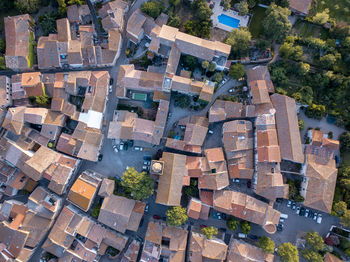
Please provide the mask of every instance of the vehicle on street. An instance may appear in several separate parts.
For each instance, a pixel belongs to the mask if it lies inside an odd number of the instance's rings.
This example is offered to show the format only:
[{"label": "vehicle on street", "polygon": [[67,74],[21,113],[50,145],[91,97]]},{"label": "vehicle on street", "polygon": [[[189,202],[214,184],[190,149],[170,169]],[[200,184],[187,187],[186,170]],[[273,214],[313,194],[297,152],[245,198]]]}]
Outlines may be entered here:
[{"label": "vehicle on street", "polygon": [[318,215],[318,214],[319,213],[315,212],[313,217],[313,221],[314,219],[316,222]]},{"label": "vehicle on street", "polygon": [[146,204],[144,212],[147,213],[148,213],[149,209],[149,204]]},{"label": "vehicle on street", "polygon": [[118,145],[113,145],[113,148],[116,153],[119,152],[118,147]]},{"label": "vehicle on street", "polygon": [[291,207],[292,202],[290,201],[292,200],[288,200],[287,205],[287,207]]},{"label": "vehicle on street", "polygon": [[297,207],[296,210],[296,214],[299,214],[300,212],[300,207]]},{"label": "vehicle on street", "polygon": [[236,178],[234,179],[233,180],[234,183],[239,183],[240,181],[240,179]]},{"label": "vehicle on street", "polygon": [[277,231],[282,231],[283,229],[283,224],[278,224],[277,227]]},{"label": "vehicle on street", "polygon": [[229,93],[233,93],[235,90],[236,89],[232,88],[228,90]]},{"label": "vehicle on street", "polygon": [[112,78],[110,78],[109,85],[113,85],[114,79]]},{"label": "vehicle on street", "polygon": [[215,133],[211,130],[208,130],[209,135],[210,134],[211,134]]},{"label": "vehicle on street", "polygon": [[280,218],[287,219],[288,219],[288,214],[285,214],[281,213]]},{"label": "vehicle on street", "polygon": [[281,198],[277,198],[276,201],[278,203],[282,203],[283,201],[283,199]]},{"label": "vehicle on street", "polygon": [[199,226],[202,228],[206,228],[208,226],[203,224]]},{"label": "vehicle on street", "polygon": [[296,205],[293,201],[292,206],[292,210],[295,210],[296,209]]},{"label": "vehicle on street", "polygon": [[147,155],[143,157],[143,160],[150,161],[152,160],[152,156]]},{"label": "vehicle on street", "polygon": [[141,147],[135,146],[134,149],[136,151],[143,151],[143,148]]},{"label": "vehicle on street", "polygon": [[125,150],[125,152],[128,148],[128,144],[123,142],[122,141],[119,145],[119,149],[120,151]]},{"label": "vehicle on street", "polygon": [[160,220],[162,218],[158,215],[153,215],[153,218],[157,220]]},{"label": "vehicle on street", "polygon": [[305,208],[303,207],[301,207],[299,215],[302,216],[306,215],[305,214]]},{"label": "vehicle on street", "polygon": [[247,235],[242,233],[238,233],[238,238],[247,238]]},{"label": "vehicle on street", "polygon": [[148,167],[150,166],[145,166],[145,164],[142,168],[142,171],[147,172],[148,172],[150,168]]},{"label": "vehicle on street", "polygon": [[112,91],[112,85],[110,85],[109,88],[109,93],[113,92]]},{"label": "vehicle on street", "polygon": [[322,223],[322,215],[320,214],[318,214],[317,223],[320,224]]},{"label": "vehicle on street", "polygon": [[314,214],[315,213],[311,210],[310,209],[308,217],[311,218],[313,218]]},{"label": "vehicle on street", "polygon": [[151,164],[151,162],[146,160],[146,161],[143,162],[144,165],[150,166]]},{"label": "vehicle on street", "polygon": [[258,236],[250,234],[249,233],[248,238],[255,240],[258,239]]},{"label": "vehicle on street", "polygon": [[102,161],[103,158],[103,154],[99,154],[98,157],[98,161]]},{"label": "vehicle on street", "polygon": [[305,215],[303,216],[308,217],[309,213],[309,209],[306,209],[305,211]]},{"label": "vehicle on street", "polygon": [[281,223],[285,222],[285,219],[284,218],[280,218],[279,222]]},{"label": "vehicle on street", "polygon": [[251,181],[248,181],[247,184],[247,188],[251,188]]}]

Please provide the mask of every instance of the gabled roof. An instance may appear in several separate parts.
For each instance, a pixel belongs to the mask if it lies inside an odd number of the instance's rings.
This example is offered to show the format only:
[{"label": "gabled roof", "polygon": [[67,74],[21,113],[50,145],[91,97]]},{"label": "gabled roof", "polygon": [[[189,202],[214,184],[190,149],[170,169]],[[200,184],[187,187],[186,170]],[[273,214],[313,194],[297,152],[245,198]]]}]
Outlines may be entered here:
[{"label": "gabled roof", "polygon": [[304,163],[304,156],[301,141],[295,100],[287,96],[282,95],[278,94],[272,94],[271,98],[273,105],[276,110],[276,123],[278,134],[278,138],[281,151],[281,155],[282,159],[289,160],[298,163]]},{"label": "gabled roof", "polygon": [[242,103],[238,103],[230,101],[218,100],[216,100],[214,104],[210,107],[209,114],[209,121],[210,123],[214,122],[223,121],[227,119],[234,118],[238,118],[242,117],[243,110],[242,107],[243,107]]},{"label": "gabled roof", "polygon": [[311,4],[311,0],[289,0],[289,8],[295,11],[302,13],[302,14],[307,15],[309,13],[309,9]]},{"label": "gabled roof", "polygon": [[257,247],[237,239],[232,238],[229,245],[229,249],[227,257],[227,262],[234,262],[238,261],[251,262],[273,262],[274,260],[274,256],[275,255],[266,253],[261,249]]},{"label": "gabled roof", "polygon": [[270,77],[270,74],[267,66],[254,66],[256,67],[249,68],[246,73],[247,75],[247,82],[249,83],[253,81],[262,80],[264,81],[263,85],[267,86],[267,88],[269,93],[273,93],[274,91],[274,87]]},{"label": "gabled roof", "polygon": [[164,152],[161,160],[165,162],[163,173],[159,178],[158,189],[156,199],[156,203],[172,206],[179,206],[181,198],[182,192],[183,181],[183,177],[187,176],[186,159],[186,155],[175,154],[167,152]]},{"label": "gabled roof", "polygon": [[266,84],[266,81],[262,80],[257,80],[249,82],[249,84],[251,89],[252,99],[253,104],[260,104],[269,103],[271,102],[270,99],[268,91],[268,88]]},{"label": "gabled roof", "polygon": [[21,133],[24,121],[24,114],[26,107],[18,106],[20,107],[17,107],[9,108],[3,123],[2,126],[4,128],[18,135]]}]

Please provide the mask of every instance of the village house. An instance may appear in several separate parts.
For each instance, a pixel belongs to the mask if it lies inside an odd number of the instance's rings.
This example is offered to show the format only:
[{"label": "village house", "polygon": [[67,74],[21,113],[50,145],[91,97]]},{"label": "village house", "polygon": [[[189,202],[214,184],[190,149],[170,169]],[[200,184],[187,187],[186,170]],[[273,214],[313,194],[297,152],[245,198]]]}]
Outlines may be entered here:
[{"label": "village house", "polygon": [[148,225],[144,243],[141,255],[141,262],[157,261],[161,260],[184,262],[185,260],[188,231],[182,228],[178,227],[168,226],[162,221],[150,221]]},{"label": "village house", "polygon": [[86,212],[88,211],[97,193],[102,180],[99,175],[91,171],[85,171],[79,176],[72,186],[68,194],[68,200],[73,204]]},{"label": "village house", "polygon": [[95,222],[84,214],[81,213],[72,206],[64,206],[48,237],[42,246],[44,250],[64,261],[90,261],[88,262],[98,261],[107,251],[108,247],[112,247],[120,252],[125,248],[128,238],[118,233],[108,229]]},{"label": "village house", "polygon": [[43,187],[37,187],[29,196],[28,203],[24,203],[14,200],[5,200],[0,207],[0,244],[2,248],[0,250],[0,261],[6,261],[14,260],[19,261],[29,261],[39,244],[53,224],[58,211],[61,205],[61,199],[45,190]]},{"label": "village house", "polygon": [[26,70],[32,68],[34,60],[34,22],[31,16],[27,14],[15,16],[10,17],[10,16],[4,18],[4,23],[6,43],[6,51],[5,55],[6,67],[16,71]]},{"label": "village house", "polygon": [[104,197],[103,201],[98,218],[98,221],[121,233],[125,233],[126,230],[134,231],[137,232],[142,218],[143,216],[146,204],[142,202],[115,195],[113,194],[114,188],[114,180],[104,179],[101,186],[100,190],[98,194],[100,197]]},{"label": "village house", "polygon": [[209,261],[225,261],[227,253],[227,246],[223,240],[213,237],[212,239],[208,239],[202,234],[192,231],[191,234],[188,252],[188,261],[192,262]]},{"label": "village house", "polygon": [[309,13],[309,11],[311,4],[312,1],[310,0],[290,0],[289,3],[289,7],[292,13],[293,13],[302,17],[306,17]]},{"label": "village house", "polygon": [[300,193],[304,198],[304,205],[306,206],[323,212],[330,213],[332,209],[333,200],[337,177],[337,172],[336,163],[334,158],[339,149],[339,141],[327,138],[327,135],[318,130],[309,130],[308,133],[311,143],[306,146],[305,151],[305,162],[303,165],[301,173],[304,177],[301,186]]}]

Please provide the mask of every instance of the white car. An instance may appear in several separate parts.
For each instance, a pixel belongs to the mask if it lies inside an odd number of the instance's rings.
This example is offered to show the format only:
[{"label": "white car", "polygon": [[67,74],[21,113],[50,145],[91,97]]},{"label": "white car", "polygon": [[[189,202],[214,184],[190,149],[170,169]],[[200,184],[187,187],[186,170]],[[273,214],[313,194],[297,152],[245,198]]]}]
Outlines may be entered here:
[{"label": "white car", "polygon": [[279,222],[282,223],[286,220],[282,218],[280,218]]},{"label": "white car", "polygon": [[317,219],[317,223],[320,224],[322,223],[322,216],[323,215],[319,214]]},{"label": "white car", "polygon": [[300,215],[299,214],[300,212],[300,207],[297,207],[296,210],[296,214]]},{"label": "white car", "polygon": [[228,90],[229,93],[233,93],[235,90],[236,89],[232,88]]},{"label": "white car", "polygon": [[314,215],[313,220],[315,220],[316,222],[318,215],[319,214],[315,212]]},{"label": "white car", "polygon": [[211,130],[208,130],[209,135],[210,134],[211,134],[215,133]]},{"label": "white car", "polygon": [[118,147],[118,145],[114,145],[113,148],[116,153],[119,152]]},{"label": "white car", "polygon": [[143,148],[141,147],[135,146],[134,149],[136,151],[143,151]]},{"label": "white car", "polygon": [[309,209],[306,209],[305,213],[305,217],[308,217],[309,213]]},{"label": "white car", "polygon": [[288,200],[287,205],[287,207],[291,207],[292,202],[290,201],[292,200]]}]

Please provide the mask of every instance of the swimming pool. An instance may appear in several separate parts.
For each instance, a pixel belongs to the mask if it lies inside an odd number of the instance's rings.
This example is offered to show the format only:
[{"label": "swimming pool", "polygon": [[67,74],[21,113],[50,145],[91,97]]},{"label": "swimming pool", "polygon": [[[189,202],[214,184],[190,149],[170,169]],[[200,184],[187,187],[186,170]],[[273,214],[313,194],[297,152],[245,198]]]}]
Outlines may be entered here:
[{"label": "swimming pool", "polygon": [[241,21],[237,19],[227,15],[223,14],[222,14],[218,16],[218,20],[220,24],[221,23],[227,26],[234,28],[238,28],[239,26],[239,22]]}]

